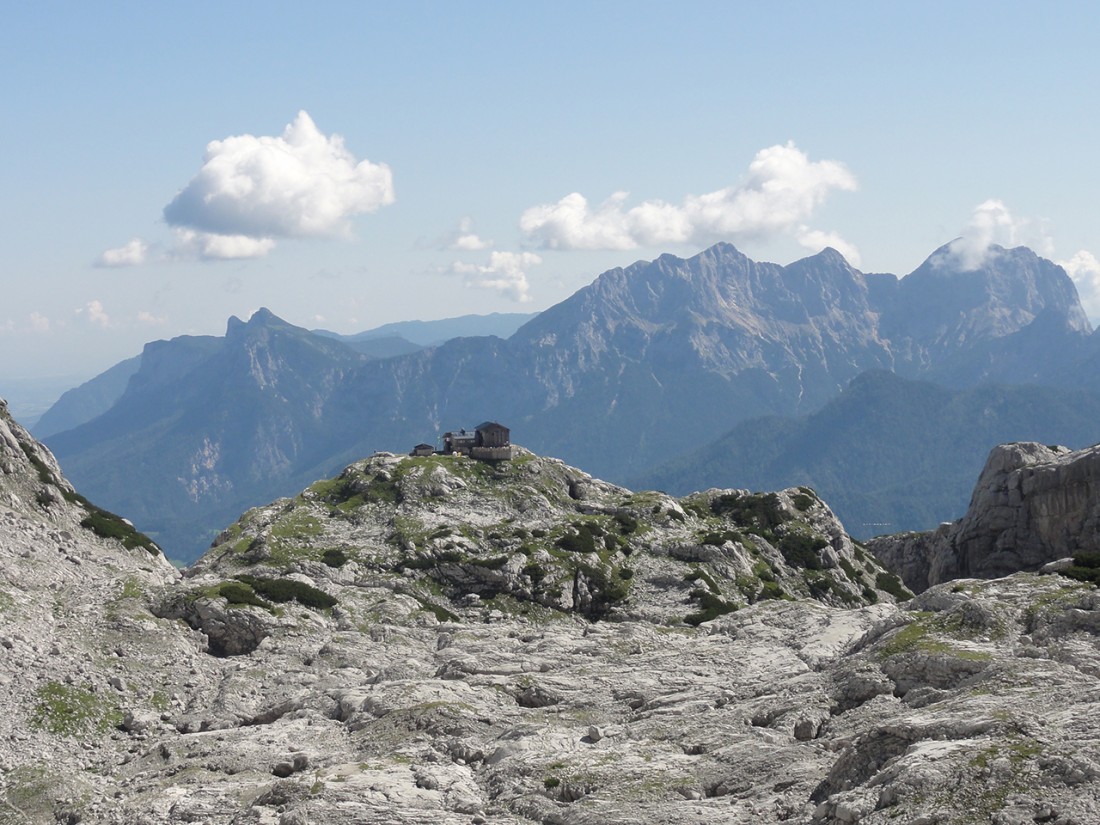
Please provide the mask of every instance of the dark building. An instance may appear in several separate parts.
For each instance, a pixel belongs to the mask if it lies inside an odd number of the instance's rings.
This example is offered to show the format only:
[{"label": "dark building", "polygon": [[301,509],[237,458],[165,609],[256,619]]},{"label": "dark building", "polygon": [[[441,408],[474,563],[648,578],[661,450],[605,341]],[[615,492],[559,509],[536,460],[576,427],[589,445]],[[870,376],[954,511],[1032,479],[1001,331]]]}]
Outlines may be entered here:
[{"label": "dark building", "polygon": [[510,445],[510,429],[496,422],[487,421],[481,424],[475,429],[476,441],[476,446],[488,448],[506,447]]},{"label": "dark building", "polygon": [[496,422],[488,421],[481,424],[471,433],[464,429],[457,432],[446,432],[443,436],[443,454],[460,454],[480,459],[495,460],[504,460],[511,459],[513,455],[510,439],[510,429]]}]

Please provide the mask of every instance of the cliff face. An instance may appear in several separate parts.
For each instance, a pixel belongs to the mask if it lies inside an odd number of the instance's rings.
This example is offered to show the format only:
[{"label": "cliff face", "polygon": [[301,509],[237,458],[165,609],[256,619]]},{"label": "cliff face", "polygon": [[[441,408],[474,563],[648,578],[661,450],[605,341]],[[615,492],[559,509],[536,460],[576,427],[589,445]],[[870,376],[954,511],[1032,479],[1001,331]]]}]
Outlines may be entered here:
[{"label": "cliff face", "polygon": [[1100,446],[1078,451],[1027,442],[998,446],[992,450],[977,483],[966,516],[929,533],[909,533],[875,539],[868,543],[878,558],[900,574],[910,587],[918,591],[937,583],[960,577],[993,578],[1022,570],[1036,570],[1046,563],[1081,552],[1100,550]]}]

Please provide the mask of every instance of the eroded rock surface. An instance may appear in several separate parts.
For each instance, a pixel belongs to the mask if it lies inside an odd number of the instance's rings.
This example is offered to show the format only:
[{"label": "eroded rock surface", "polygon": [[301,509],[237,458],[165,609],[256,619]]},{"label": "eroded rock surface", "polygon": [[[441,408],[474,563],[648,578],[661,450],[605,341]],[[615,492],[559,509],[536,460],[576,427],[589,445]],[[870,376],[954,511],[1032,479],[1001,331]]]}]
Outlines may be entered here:
[{"label": "eroded rock surface", "polygon": [[760,497],[714,490],[680,500],[608,486],[556,461],[530,456],[506,466],[380,455],[354,465],[340,477],[245,515],[183,579],[159,557],[80,528],[82,505],[32,496],[40,480],[22,445],[39,449],[4,417],[2,494],[20,502],[0,511],[0,678],[4,683],[0,746],[0,821],[304,825],[308,823],[819,823],[1094,822],[1100,820],[1100,753],[1095,712],[1100,596],[1092,585],[1037,574],[941,585],[900,606],[884,571],[846,537],[823,503],[801,489]]},{"label": "eroded rock surface", "polygon": [[880,560],[900,574],[909,587],[918,592],[933,584],[960,577],[993,578],[1024,570],[1036,571],[1046,563],[1082,552],[1100,551],[1100,446],[1078,451],[1027,442],[994,447],[977,482],[967,513],[962,519],[926,533],[909,533],[875,539],[867,544]]}]

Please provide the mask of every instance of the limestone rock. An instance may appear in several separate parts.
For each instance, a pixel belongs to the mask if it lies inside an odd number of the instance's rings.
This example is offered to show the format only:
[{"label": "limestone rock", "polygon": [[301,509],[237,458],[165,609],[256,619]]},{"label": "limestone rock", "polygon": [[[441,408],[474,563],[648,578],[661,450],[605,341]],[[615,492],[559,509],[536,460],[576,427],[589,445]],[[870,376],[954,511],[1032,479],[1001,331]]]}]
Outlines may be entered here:
[{"label": "limestone rock", "polygon": [[976,486],[965,517],[929,533],[903,534],[871,540],[867,546],[889,567],[899,573],[910,588],[919,592],[932,584],[964,577],[992,578],[1023,570],[1034,571],[1049,563],[1077,553],[1100,551],[1100,445],[1079,451],[1027,442],[997,446],[991,451]]},{"label": "limestone rock", "polygon": [[21,503],[0,513],[0,798],[6,820],[28,822],[380,825],[384,823],[737,823],[1100,822],[1100,749],[1094,702],[1100,663],[1100,593],[1090,584],[1032,574],[938,585],[901,605],[875,586],[884,570],[846,537],[824,503],[798,489],[761,496],[717,490],[681,499],[614,488],[553,460],[527,456],[507,467],[381,455],[356,464],[344,475],[246,515],[182,578],[158,557],[84,530],[80,503],[34,500],[38,472],[23,447],[50,466],[23,432],[7,422],[2,487]]}]

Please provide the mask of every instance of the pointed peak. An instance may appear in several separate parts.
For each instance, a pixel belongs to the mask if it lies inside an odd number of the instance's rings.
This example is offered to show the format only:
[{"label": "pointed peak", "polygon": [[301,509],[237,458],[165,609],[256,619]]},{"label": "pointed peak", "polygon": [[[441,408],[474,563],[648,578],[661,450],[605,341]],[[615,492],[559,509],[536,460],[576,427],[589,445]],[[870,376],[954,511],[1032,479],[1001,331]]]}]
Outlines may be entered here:
[{"label": "pointed peak", "polygon": [[248,321],[249,326],[267,326],[276,323],[281,324],[286,323],[264,306],[253,312]]},{"label": "pointed peak", "polygon": [[226,336],[237,334],[245,330],[254,330],[280,328],[288,328],[292,326],[265,307],[261,307],[250,314],[247,321],[242,321],[238,316],[232,316],[228,319]]}]

